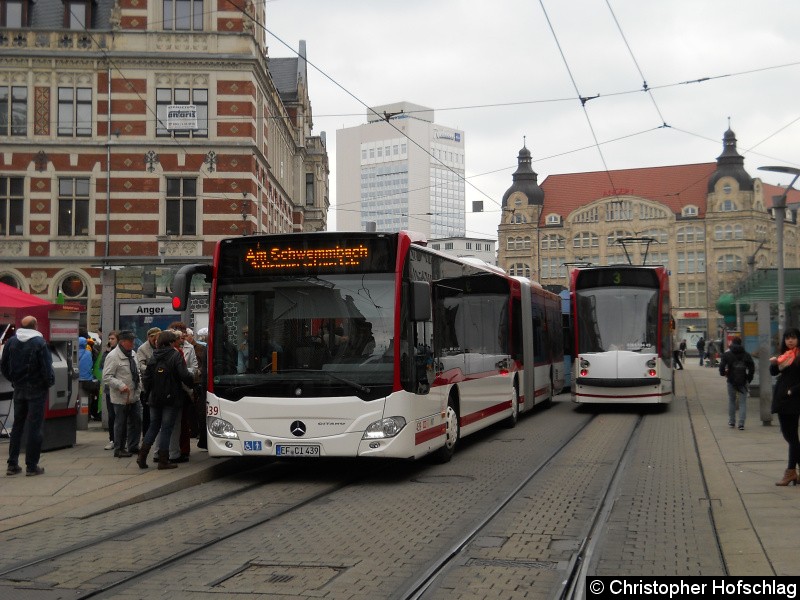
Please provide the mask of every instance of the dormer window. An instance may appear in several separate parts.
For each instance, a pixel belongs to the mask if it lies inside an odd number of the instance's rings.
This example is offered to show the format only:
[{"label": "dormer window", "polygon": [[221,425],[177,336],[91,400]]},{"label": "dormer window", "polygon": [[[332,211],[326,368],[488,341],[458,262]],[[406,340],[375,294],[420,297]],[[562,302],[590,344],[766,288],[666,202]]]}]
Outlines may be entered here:
[{"label": "dormer window", "polygon": [[547,216],[546,220],[546,224],[549,225],[558,225],[562,222],[561,221],[560,215],[556,214],[551,214]]},{"label": "dormer window", "polygon": [[8,28],[20,28],[28,26],[28,4],[27,0],[0,0],[0,26]]},{"label": "dormer window", "polygon": [[727,212],[736,211],[737,207],[735,203],[731,200],[724,200],[721,205],[721,211],[723,212]]},{"label": "dormer window", "polygon": [[725,195],[729,195],[731,193],[732,189],[731,185],[729,184],[725,184],[723,187],[723,192]]},{"label": "dormer window", "polygon": [[64,13],[63,24],[64,28],[72,30],[83,30],[91,28],[92,2],[85,0],[64,0]]},{"label": "dormer window", "polygon": [[[163,24],[164,30],[187,31],[203,31],[203,17],[204,13],[202,0],[163,0]],[[370,151],[371,159],[374,152],[374,147]]]},{"label": "dormer window", "polygon": [[683,208],[682,212],[682,216],[687,217],[696,217],[698,214],[698,210],[696,206],[687,206]]}]

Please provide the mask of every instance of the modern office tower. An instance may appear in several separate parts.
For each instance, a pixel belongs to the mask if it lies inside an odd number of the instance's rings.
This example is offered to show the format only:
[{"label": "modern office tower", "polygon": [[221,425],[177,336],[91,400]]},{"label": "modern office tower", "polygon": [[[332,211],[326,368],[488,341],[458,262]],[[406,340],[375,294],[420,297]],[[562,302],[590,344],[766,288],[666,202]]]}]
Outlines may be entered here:
[{"label": "modern office tower", "polygon": [[432,238],[465,236],[465,160],[464,135],[462,131],[434,123],[434,110],[406,101],[369,108],[366,124],[338,130],[336,155],[337,227],[338,231],[364,231],[374,226],[377,231],[414,230]]}]

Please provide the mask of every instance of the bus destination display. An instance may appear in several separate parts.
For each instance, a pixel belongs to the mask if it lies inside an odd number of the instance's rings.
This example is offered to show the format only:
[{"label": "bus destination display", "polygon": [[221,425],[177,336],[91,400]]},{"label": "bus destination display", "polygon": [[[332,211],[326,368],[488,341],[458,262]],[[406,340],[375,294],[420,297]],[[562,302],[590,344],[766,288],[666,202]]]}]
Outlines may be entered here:
[{"label": "bus destination display", "polygon": [[394,268],[394,255],[393,240],[390,236],[376,237],[358,237],[345,238],[331,235],[308,237],[278,235],[233,240],[222,245],[220,253],[221,277],[240,277],[274,275],[302,275],[332,273],[352,273],[391,272]]},{"label": "bus destination display", "polygon": [[244,259],[247,264],[255,270],[263,270],[267,271],[300,268],[325,269],[332,267],[359,267],[369,256],[369,249],[362,244],[352,247],[343,247],[337,244],[334,248],[325,248],[303,249],[288,247],[274,247],[267,249],[249,248],[246,253]]}]

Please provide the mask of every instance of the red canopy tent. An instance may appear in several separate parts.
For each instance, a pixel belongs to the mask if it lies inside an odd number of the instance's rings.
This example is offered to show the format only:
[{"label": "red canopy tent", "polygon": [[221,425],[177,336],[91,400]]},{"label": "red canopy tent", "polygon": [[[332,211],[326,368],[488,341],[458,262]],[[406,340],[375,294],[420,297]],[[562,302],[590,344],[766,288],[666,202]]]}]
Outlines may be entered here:
[{"label": "red canopy tent", "polygon": [[6,308],[11,309],[48,305],[53,303],[22,291],[12,286],[0,282],[0,309]]}]

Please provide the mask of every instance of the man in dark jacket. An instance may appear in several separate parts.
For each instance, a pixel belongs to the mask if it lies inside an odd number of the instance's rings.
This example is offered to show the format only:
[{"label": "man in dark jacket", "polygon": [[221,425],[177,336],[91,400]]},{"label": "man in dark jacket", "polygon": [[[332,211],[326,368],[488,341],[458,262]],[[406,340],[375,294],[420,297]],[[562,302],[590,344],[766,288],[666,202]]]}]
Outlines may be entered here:
[{"label": "man in dark jacket", "polygon": [[1,374],[11,382],[13,388],[14,422],[10,440],[7,475],[11,476],[22,472],[18,462],[24,428],[28,427],[28,433],[25,456],[27,476],[43,475],[44,469],[38,466],[43,438],[44,411],[49,388],[55,384],[55,378],[50,351],[41,333],[36,330],[37,320],[32,316],[26,316],[20,322],[21,326],[14,337],[5,345],[0,365]]},{"label": "man in dark jacket", "polygon": [[728,351],[724,353],[719,365],[720,375],[725,376],[727,380],[728,399],[729,427],[734,428],[735,421],[737,398],[739,402],[739,416],[738,429],[743,430],[746,417],[746,403],[749,391],[749,385],[754,376],[755,369],[754,362],[750,354],[744,350],[741,337],[735,336]]}]

